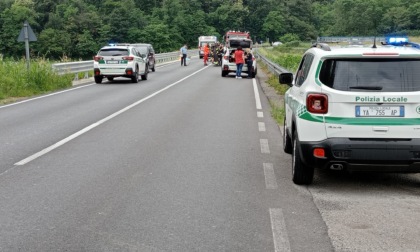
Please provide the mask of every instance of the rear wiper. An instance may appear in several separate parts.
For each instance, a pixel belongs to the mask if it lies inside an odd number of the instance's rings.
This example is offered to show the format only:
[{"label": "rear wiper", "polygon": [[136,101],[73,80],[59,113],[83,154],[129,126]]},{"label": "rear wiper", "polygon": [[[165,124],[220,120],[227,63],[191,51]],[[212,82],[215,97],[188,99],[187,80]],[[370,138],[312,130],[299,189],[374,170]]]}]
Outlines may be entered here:
[{"label": "rear wiper", "polygon": [[111,56],[121,56],[123,54],[114,54]]},{"label": "rear wiper", "polygon": [[384,88],[380,86],[352,86],[348,88],[351,89],[356,89],[371,90],[381,90]]}]

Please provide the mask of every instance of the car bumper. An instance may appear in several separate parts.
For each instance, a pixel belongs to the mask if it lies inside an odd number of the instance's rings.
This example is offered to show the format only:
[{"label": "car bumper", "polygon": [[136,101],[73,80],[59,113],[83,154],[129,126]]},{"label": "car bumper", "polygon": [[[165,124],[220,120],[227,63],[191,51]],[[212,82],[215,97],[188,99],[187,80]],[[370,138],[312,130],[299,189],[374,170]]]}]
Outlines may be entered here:
[{"label": "car bumper", "polygon": [[[359,139],[337,138],[333,138],[318,142],[300,142],[301,152],[301,157],[304,163],[309,166],[313,166],[316,168],[327,168],[336,170],[384,172],[390,172],[413,173],[420,172],[420,139]],[[325,152],[325,157],[314,157],[314,148],[323,148]]]}]

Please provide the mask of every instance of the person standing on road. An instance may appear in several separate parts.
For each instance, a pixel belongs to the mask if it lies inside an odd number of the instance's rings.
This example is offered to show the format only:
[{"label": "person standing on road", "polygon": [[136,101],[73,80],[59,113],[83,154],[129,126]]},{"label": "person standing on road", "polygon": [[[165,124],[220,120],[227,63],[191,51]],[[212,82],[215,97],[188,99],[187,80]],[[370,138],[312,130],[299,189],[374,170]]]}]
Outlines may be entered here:
[{"label": "person standing on road", "polygon": [[251,52],[250,48],[246,48],[245,51],[245,63],[247,64],[248,74],[248,78],[252,78],[253,77],[252,74],[253,58],[252,52]]},{"label": "person standing on road", "polygon": [[187,56],[187,46],[186,44],[182,47],[180,48],[182,49],[180,49],[182,57],[181,58],[181,66],[187,66],[186,62]]},{"label": "person standing on road", "polygon": [[208,44],[205,44],[203,49],[204,57],[204,65],[207,66],[207,64],[209,53],[209,48]]},{"label": "person standing on road", "polygon": [[244,53],[241,46],[239,46],[236,50],[234,54],[235,62],[237,67],[236,72],[236,78],[238,79],[242,79],[241,75],[242,71],[242,69],[244,62]]}]

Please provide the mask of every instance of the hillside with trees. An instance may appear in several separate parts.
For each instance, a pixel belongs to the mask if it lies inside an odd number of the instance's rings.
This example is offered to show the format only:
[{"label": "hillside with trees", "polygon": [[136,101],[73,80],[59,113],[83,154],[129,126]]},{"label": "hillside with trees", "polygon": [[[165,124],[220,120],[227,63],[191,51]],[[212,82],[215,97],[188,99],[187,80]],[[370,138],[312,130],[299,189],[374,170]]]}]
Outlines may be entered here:
[{"label": "hillside with trees", "polygon": [[1,0],[0,5],[0,54],[4,57],[20,58],[24,56],[24,43],[16,42],[24,20],[28,20],[39,41],[31,42],[31,55],[54,59],[66,57],[74,59],[90,59],[100,47],[111,42],[123,42],[132,43],[137,42],[152,43],[157,52],[164,52],[178,50],[184,42],[195,48],[199,35],[215,35],[220,38],[228,30],[250,31],[253,41],[282,41],[293,40],[310,41],[319,36],[367,36],[400,33],[416,36],[420,35],[420,2],[415,0],[248,0]]}]

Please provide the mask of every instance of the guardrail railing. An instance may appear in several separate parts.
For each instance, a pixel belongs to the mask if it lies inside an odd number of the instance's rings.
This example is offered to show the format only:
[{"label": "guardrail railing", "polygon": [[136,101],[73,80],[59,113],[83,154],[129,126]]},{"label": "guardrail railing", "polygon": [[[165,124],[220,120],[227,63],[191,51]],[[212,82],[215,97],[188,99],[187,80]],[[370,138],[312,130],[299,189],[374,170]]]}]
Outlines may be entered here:
[{"label": "guardrail railing", "polygon": [[[63,74],[67,74],[71,73],[75,74],[74,80],[79,80],[79,73],[84,73],[84,78],[89,78],[89,71],[93,71],[93,59],[88,61],[81,61],[75,62],[59,63],[53,64],[52,67],[54,71],[61,75]],[[169,62],[178,60],[180,56],[180,52],[174,52],[155,54],[156,65]],[[198,50],[196,49],[194,50],[188,50],[189,57],[191,55],[198,56]]]},{"label": "guardrail railing", "polygon": [[254,56],[259,59],[267,66],[269,71],[277,76],[281,75],[280,74],[280,73],[291,72],[291,71],[285,68],[278,65],[259,53],[258,50],[254,50]]}]

